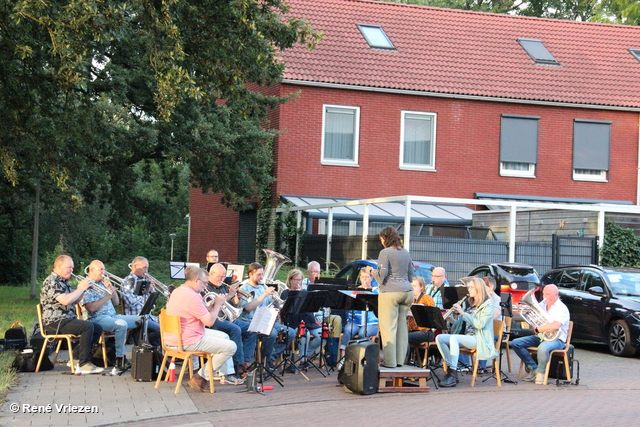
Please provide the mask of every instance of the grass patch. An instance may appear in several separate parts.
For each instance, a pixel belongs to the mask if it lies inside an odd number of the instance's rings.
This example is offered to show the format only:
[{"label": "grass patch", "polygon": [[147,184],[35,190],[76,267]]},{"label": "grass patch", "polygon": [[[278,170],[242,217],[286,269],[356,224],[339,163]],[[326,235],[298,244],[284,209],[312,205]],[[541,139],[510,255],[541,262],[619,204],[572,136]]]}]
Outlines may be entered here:
[{"label": "grass patch", "polygon": [[[28,335],[32,334],[34,321],[37,321],[37,315],[36,306],[39,301],[38,299],[34,300],[30,300],[30,290],[29,286],[0,286],[0,333],[4,338],[4,333],[11,325],[14,321],[19,321],[26,327]],[[39,286],[36,293],[39,296]]]},{"label": "grass patch", "polygon": [[[26,327],[28,336],[32,333],[34,323],[37,319],[36,305],[39,301],[30,299],[30,286],[0,286],[0,336],[4,339],[4,333],[15,321],[19,321]],[[4,402],[6,394],[17,382],[19,374],[11,368],[13,362],[15,358],[16,352],[12,351],[0,352],[0,403]],[[39,288],[37,294],[39,296]]]},{"label": "grass patch", "polygon": [[13,362],[16,354],[16,352],[12,351],[8,351],[6,352],[0,353],[0,404],[4,403],[7,394],[11,387],[17,383],[18,374],[15,370],[11,368]]}]

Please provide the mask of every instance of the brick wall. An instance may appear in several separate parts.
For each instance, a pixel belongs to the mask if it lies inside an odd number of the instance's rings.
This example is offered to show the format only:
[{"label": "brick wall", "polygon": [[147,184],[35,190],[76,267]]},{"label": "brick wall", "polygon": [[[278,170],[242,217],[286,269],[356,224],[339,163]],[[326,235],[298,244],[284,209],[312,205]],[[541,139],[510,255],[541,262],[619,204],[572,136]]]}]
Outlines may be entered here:
[{"label": "brick wall", "polygon": [[198,262],[203,266],[206,262],[206,254],[208,250],[213,249],[218,250],[221,262],[236,262],[238,251],[238,242],[239,214],[220,203],[221,195],[204,195],[200,189],[192,187],[190,191],[190,205],[189,209],[191,225],[189,262]]},{"label": "brick wall", "polygon": [[[280,128],[281,134],[274,143],[276,161],[274,195],[286,194],[362,198],[408,195],[472,198],[475,192],[553,197],[636,201],[636,171],[638,155],[638,113],[463,100],[286,85],[275,85],[264,93],[284,95],[300,91],[300,95],[269,114],[267,128]],[[234,262],[237,256],[238,214],[220,204],[218,196],[204,196],[199,189],[192,189],[190,206],[191,222],[190,261],[204,262],[205,251],[214,247],[220,252],[221,260]],[[499,176],[500,120],[502,114],[539,116],[538,162],[535,179]],[[573,119],[605,120],[612,121],[609,183],[572,181]],[[359,167],[321,165],[322,104],[333,104],[360,107]],[[436,172],[399,170],[401,114],[403,110],[437,113]]]},{"label": "brick wall", "polygon": [[[488,102],[307,87],[287,85],[283,93],[301,91],[300,97],[281,107],[278,176],[278,193],[359,198],[391,196],[408,194],[449,197],[471,197],[477,192],[572,198],[580,198],[636,201],[636,170],[638,154],[638,113]],[[572,181],[572,166],[573,122],[575,118],[612,121],[611,150],[611,170],[608,183]],[[539,116],[538,162],[535,179],[499,176],[500,114]],[[360,106],[359,167],[321,165],[322,104]],[[401,110],[437,112],[436,157],[436,172],[399,170]]]}]

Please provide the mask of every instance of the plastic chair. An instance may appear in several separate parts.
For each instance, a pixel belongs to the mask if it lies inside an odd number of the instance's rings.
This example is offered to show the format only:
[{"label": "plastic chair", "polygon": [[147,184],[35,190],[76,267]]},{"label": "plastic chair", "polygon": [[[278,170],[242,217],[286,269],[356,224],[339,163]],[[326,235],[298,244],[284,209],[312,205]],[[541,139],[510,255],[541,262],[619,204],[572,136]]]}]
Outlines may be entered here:
[{"label": "plastic chair", "polygon": [[[183,361],[179,376],[174,393],[178,394],[183,378],[185,370],[188,364],[190,378],[193,377],[193,368],[191,358],[193,356],[207,359],[207,363],[209,374],[210,393],[214,393],[213,368],[211,354],[203,351],[187,351],[182,349],[181,328],[180,316],[166,315],[166,309],[163,308],[159,316],[159,320],[161,336],[161,342],[164,353],[164,357],[160,367],[159,374],[154,388],[158,388],[166,365],[169,357],[173,358],[182,359]],[[168,348],[165,342],[165,334],[172,334],[176,336],[177,344],[177,350]],[[168,380],[169,374],[168,368],[165,377],[165,381]]]},{"label": "plastic chair", "polygon": [[37,311],[38,319],[41,335],[45,339],[38,360],[35,372],[38,372],[45,353],[48,342],[58,341],[53,362],[55,366],[63,340],[66,340],[69,352],[71,372],[74,373],[75,366],[72,349],[72,341],[79,340],[78,336],[71,334],[54,334],[50,335],[46,333],[42,319],[43,317],[41,304],[37,304]]},{"label": "plastic chair", "polygon": [[[570,320],[567,334],[567,338],[564,349],[560,349],[551,351],[549,355],[549,359],[546,366],[544,380],[542,385],[548,385],[548,379],[551,362],[553,355],[560,354],[563,356],[566,378],[570,380],[571,379],[571,375],[568,356],[568,352],[570,347],[574,322]],[[524,362],[521,361],[519,370],[518,379],[520,379],[523,373],[524,369]],[[537,347],[528,347],[527,350],[532,354],[537,354]]]}]

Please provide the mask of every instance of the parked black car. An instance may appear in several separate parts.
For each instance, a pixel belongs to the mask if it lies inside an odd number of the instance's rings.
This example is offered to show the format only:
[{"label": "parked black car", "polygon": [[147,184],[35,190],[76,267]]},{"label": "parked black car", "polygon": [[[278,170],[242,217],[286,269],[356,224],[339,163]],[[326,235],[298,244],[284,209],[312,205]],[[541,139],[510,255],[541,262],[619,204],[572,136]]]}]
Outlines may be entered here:
[{"label": "parked black car", "polygon": [[479,266],[470,272],[468,276],[473,276],[484,277],[488,276],[492,277],[496,280],[497,286],[496,293],[511,293],[512,297],[512,301],[513,317],[511,329],[511,339],[532,334],[533,332],[529,324],[524,320],[520,314],[520,310],[517,304],[527,291],[534,289],[539,292],[540,279],[534,267],[525,264],[507,263],[493,263]]},{"label": "parked black car", "polygon": [[553,269],[545,273],[541,279],[542,285],[556,284],[559,289],[560,298],[568,308],[574,325],[572,340],[578,341],[604,343],[608,345],[612,354],[625,357],[634,355],[640,345],[640,268],[615,268],[590,265],[588,266],[569,266]]}]

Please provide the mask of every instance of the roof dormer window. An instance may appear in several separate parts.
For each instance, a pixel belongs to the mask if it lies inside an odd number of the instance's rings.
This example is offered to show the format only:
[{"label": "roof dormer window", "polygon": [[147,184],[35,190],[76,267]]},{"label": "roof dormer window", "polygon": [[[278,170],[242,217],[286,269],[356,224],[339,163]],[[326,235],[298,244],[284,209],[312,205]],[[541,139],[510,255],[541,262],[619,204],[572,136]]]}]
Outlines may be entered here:
[{"label": "roof dormer window", "polygon": [[560,65],[558,61],[555,58],[548,50],[544,45],[541,40],[532,39],[518,38],[517,41],[529,56],[534,60],[536,64],[553,65]]},{"label": "roof dormer window", "polygon": [[356,24],[358,28],[369,45],[372,48],[391,50],[395,50],[395,47],[381,26],[373,25],[360,24]]},{"label": "roof dormer window", "polygon": [[640,49],[629,49],[629,51],[639,62],[640,60]]}]

